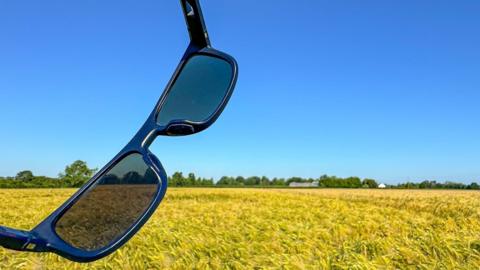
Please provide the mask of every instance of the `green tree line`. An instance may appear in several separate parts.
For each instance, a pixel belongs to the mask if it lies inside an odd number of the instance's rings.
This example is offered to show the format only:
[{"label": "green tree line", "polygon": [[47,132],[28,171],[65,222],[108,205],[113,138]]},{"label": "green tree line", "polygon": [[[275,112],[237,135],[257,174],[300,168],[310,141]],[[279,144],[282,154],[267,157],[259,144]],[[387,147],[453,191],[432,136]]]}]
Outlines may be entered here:
[{"label": "green tree line", "polygon": [[441,183],[434,181],[424,181],[420,183],[416,183],[408,182],[399,184],[394,186],[395,188],[402,189],[461,189],[474,190],[478,190],[480,189],[480,185],[478,183],[474,182],[470,184],[466,184],[455,182],[448,182]]},{"label": "green tree line", "polygon": [[312,178],[302,178],[298,177],[284,178],[274,178],[270,179],[265,176],[260,177],[256,176],[245,178],[241,176],[237,177],[232,177],[224,176],[215,184],[218,186],[253,186],[266,187],[270,186],[275,187],[288,187],[292,182],[299,183],[307,183],[318,182],[318,187],[329,188],[378,188],[378,183],[372,179],[361,179],[357,177],[340,178],[335,176],[324,175],[316,179]]},{"label": "green tree line", "polygon": [[67,166],[66,166],[65,170],[58,175],[58,178],[53,178],[42,176],[35,176],[32,171],[27,170],[19,172],[15,177],[0,177],[0,188],[58,188],[79,187],[86,183],[95,173],[97,169],[90,169],[86,162],[78,160]]},{"label": "green tree line", "polygon": [[[215,181],[211,178],[205,178],[197,177],[193,172],[186,175],[180,172],[175,172],[169,179],[169,186],[174,187],[288,187],[292,182],[299,183],[308,183],[317,182],[319,188],[378,188],[379,184],[375,179],[352,177],[343,178],[334,176],[323,175],[318,178],[302,178],[298,177],[284,178],[269,178],[265,176],[260,177],[258,176],[244,177],[240,176],[234,177],[224,176]],[[65,167],[64,171],[60,173],[57,178],[53,178],[42,176],[35,176],[31,171],[27,170],[19,172],[15,177],[0,177],[0,188],[72,188],[79,187],[86,183],[94,174],[98,170],[89,168],[86,162],[78,160]],[[442,183],[434,181],[424,181],[419,183],[408,182],[395,185],[388,185],[387,188],[402,189],[451,189],[480,190],[480,185],[477,183],[466,184],[455,182],[446,182]]]}]

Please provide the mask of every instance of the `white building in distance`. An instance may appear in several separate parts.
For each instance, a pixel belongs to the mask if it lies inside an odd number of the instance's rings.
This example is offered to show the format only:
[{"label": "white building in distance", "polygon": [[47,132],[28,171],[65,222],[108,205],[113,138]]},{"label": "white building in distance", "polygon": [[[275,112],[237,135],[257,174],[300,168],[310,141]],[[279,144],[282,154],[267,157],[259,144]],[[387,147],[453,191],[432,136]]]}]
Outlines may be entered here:
[{"label": "white building in distance", "polygon": [[382,183],[378,185],[378,188],[383,189],[387,188],[386,187],[386,185]]},{"label": "white building in distance", "polygon": [[289,185],[289,187],[317,187],[319,186],[319,182],[317,181],[313,181],[315,182],[308,182],[304,183],[296,182],[291,182]]}]

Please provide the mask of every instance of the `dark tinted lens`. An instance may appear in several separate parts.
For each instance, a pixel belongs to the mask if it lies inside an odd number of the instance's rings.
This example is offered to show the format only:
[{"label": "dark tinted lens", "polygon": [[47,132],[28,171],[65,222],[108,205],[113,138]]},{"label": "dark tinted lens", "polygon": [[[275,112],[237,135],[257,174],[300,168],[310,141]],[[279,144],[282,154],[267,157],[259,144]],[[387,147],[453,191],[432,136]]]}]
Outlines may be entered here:
[{"label": "dark tinted lens", "polygon": [[157,123],[164,126],[173,120],[188,120],[194,122],[203,122],[209,119],[221,104],[227,94],[232,80],[233,74],[232,66],[224,60],[214,57],[201,55],[197,55],[189,59],[181,71],[178,77],[167,96],[165,101],[157,118]]},{"label": "dark tinted lens", "polygon": [[88,190],[82,196],[58,221],[55,228],[58,235],[65,241],[75,247],[86,250],[96,250],[104,247],[125,234],[130,227],[143,215],[155,197],[159,185],[158,176],[146,165],[141,154],[131,154],[122,160],[99,179],[97,183]]}]

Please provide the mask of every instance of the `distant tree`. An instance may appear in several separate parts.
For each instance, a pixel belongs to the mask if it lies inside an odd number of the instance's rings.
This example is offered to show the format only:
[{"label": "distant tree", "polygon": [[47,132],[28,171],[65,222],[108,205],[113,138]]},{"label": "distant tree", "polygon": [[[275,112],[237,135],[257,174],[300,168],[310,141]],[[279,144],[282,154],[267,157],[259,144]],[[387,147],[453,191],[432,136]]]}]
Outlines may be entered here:
[{"label": "distant tree", "polygon": [[435,181],[433,181],[425,180],[418,184],[414,184],[416,185],[421,189],[427,189],[442,188],[443,186]]},{"label": "distant tree", "polygon": [[367,187],[370,188],[378,188],[378,183],[373,179],[367,179],[369,178],[362,180],[362,185]]},{"label": "distant tree", "polygon": [[171,176],[170,181],[170,185],[173,186],[178,186],[176,187],[182,186],[186,186],[186,180],[181,172],[176,172]]},{"label": "distant tree", "polygon": [[285,180],[286,179],[280,178],[273,178],[271,184],[275,186],[284,186],[286,185]]},{"label": "distant tree", "polygon": [[22,181],[32,181],[34,178],[34,176],[32,172],[28,170],[23,171],[19,172],[18,172],[15,178],[15,180]]},{"label": "distant tree", "polygon": [[235,182],[239,184],[237,185],[245,185],[245,178],[241,176],[239,176],[235,178]]},{"label": "distant tree", "polygon": [[222,177],[217,181],[216,185],[229,185],[229,181],[228,177],[224,176]]},{"label": "distant tree", "polygon": [[66,182],[68,186],[75,187],[79,187],[83,185],[87,181],[91,178],[96,171],[96,169],[90,169],[85,161],[77,160],[70,165],[66,167],[64,172],[59,174],[59,177]]},{"label": "distant tree", "polygon": [[260,179],[260,185],[265,186],[266,186],[270,185],[270,181],[268,177],[264,176]]},{"label": "distant tree", "polygon": [[396,188],[405,189],[418,189],[420,185],[420,184],[413,183],[411,182],[405,182],[407,183],[402,183],[397,185]]},{"label": "distant tree", "polygon": [[224,176],[220,178],[220,179],[217,183],[217,185],[236,186],[240,184],[235,181],[235,178],[226,176]]},{"label": "distant tree", "polygon": [[358,188],[362,187],[362,183],[360,179],[361,178],[355,177],[350,177],[345,179],[344,184],[342,187],[347,188]]},{"label": "distant tree", "polygon": [[130,171],[123,176],[122,180],[123,184],[143,184],[144,180],[142,176],[136,171]]},{"label": "distant tree", "polygon": [[201,184],[203,186],[212,186],[214,185],[214,181],[211,177],[210,179],[202,179]]},{"label": "distant tree", "polygon": [[104,175],[102,178],[103,183],[107,185],[120,184],[121,180],[122,179],[119,179],[117,175],[113,174],[106,174],[108,175]]},{"label": "distant tree", "polygon": [[327,175],[320,177],[319,182],[320,187],[333,188],[344,188],[349,187],[347,183],[347,180],[345,179],[334,176],[325,176]]},{"label": "distant tree", "polygon": [[245,181],[245,185],[249,185],[251,186],[258,185],[260,184],[260,180],[261,180],[259,177],[255,176],[251,177],[248,177]]},{"label": "distant tree", "polygon": [[325,175],[320,176],[319,181],[324,180],[326,180],[330,178],[328,175],[324,174]]},{"label": "distant tree", "polygon": [[470,186],[469,184],[467,188],[469,189],[476,190],[480,189],[480,185],[478,183],[474,182],[470,184]]},{"label": "distant tree", "polygon": [[194,173],[189,173],[188,176],[187,180],[187,184],[190,186],[196,186],[196,181],[197,181],[196,177]]},{"label": "distant tree", "polygon": [[196,177],[194,173],[189,173],[187,177],[183,177],[183,173],[179,172],[175,172],[172,176],[168,178],[168,185],[174,187],[184,187],[205,186],[211,186],[215,185],[213,179],[206,179],[204,178]]}]

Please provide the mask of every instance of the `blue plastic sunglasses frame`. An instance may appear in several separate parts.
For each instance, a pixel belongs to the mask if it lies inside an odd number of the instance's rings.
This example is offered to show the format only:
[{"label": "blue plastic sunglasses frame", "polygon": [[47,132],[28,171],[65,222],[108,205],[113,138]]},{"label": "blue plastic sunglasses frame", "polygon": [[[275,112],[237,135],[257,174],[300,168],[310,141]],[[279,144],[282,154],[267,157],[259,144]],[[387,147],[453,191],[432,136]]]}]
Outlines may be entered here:
[{"label": "blue plastic sunglasses frame", "polygon": [[[160,162],[148,149],[158,135],[172,136],[193,134],[204,130],[214,123],[226,106],[235,86],[238,74],[238,67],[234,58],[211,47],[201,9],[198,0],[180,0],[190,36],[190,43],[178,66],[156,106],[142,127],[129,143],[109,163],[62,205],[31,231],[23,231],[0,226],[0,245],[6,248],[20,251],[41,252],[53,252],[74,261],[81,262],[88,262],[97,260],[110,254],[122,246],[144,225],[154,212],[164,197],[167,187],[167,176]],[[158,187],[152,201],[140,217],[120,236],[104,247],[93,251],[75,247],[62,239],[55,231],[55,224],[72,206],[110,170],[126,157],[132,154],[141,154],[144,162],[155,174],[158,180]],[[172,87],[186,64],[192,57],[201,55],[218,58],[229,64],[232,69],[232,77],[224,98],[214,112],[208,119],[202,122],[194,122],[187,120],[177,120],[171,121],[166,125],[159,125],[157,121],[158,116]]]}]

